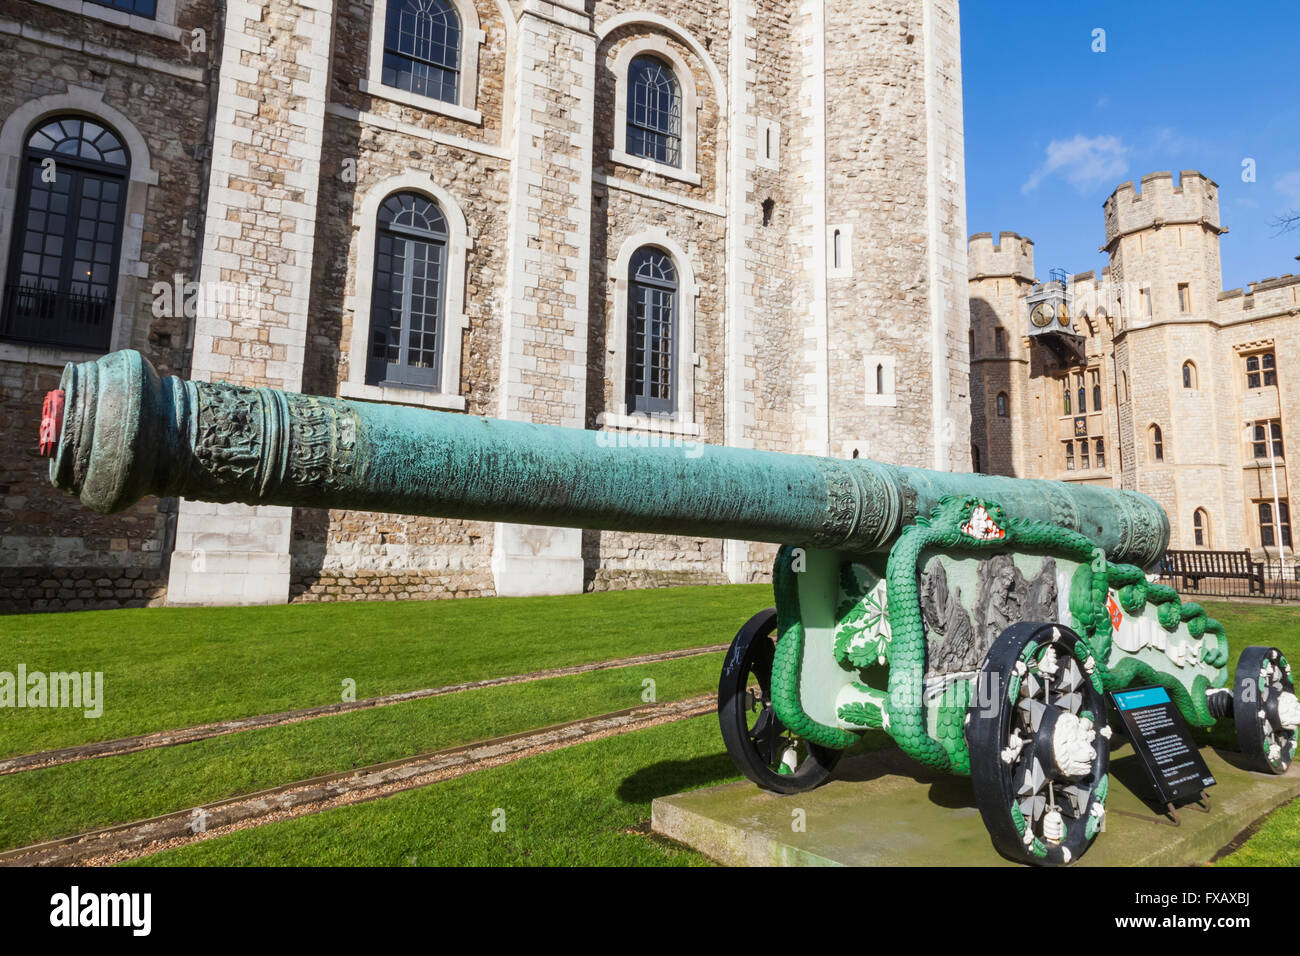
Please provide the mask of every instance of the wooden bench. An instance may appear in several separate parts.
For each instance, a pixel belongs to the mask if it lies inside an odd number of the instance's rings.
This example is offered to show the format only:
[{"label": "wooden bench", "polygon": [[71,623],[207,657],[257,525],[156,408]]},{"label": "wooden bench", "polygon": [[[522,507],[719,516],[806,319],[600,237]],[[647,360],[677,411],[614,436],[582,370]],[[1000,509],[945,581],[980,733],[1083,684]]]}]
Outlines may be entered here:
[{"label": "wooden bench", "polygon": [[1161,566],[1162,574],[1179,577],[1182,581],[1181,588],[1196,590],[1201,579],[1207,577],[1245,580],[1249,582],[1249,594],[1265,593],[1264,562],[1252,560],[1250,551],[1168,550]]}]

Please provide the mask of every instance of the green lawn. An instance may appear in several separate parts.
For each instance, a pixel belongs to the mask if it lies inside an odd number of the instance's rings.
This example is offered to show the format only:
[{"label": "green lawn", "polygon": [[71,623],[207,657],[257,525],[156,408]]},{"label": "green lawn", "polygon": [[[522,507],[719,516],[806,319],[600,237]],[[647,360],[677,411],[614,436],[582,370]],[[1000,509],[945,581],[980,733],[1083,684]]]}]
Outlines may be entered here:
[{"label": "green lawn", "polygon": [[[649,803],[656,797],[735,779],[735,769],[721,747],[716,718],[707,716],[554,751],[380,800],[259,827],[137,860],[143,865],[617,865],[703,865],[709,861],[693,851],[633,830],[649,819]],[[504,821],[504,831],[492,829],[494,821]]]},{"label": "green lawn", "polygon": [[[61,710],[5,711],[0,719],[0,756],[339,700],[342,679],[355,679],[357,698],[726,641],[749,615],[772,602],[768,586],[748,586],[597,593],[570,597],[377,604],[338,604],[246,609],[161,609],[0,617],[0,669],[105,670],[106,711],[99,721]],[[257,828],[145,859],[151,863],[700,863],[699,856],[630,830],[646,823],[652,797],[739,777],[723,752],[715,718],[695,719],[557,751],[374,802]],[[707,693],[715,687],[721,656],[715,655],[461,693],[145,752],[0,777],[0,846],[8,847],[180,809],[300,779],[638,705],[644,677],[655,678],[660,702]],[[1247,644],[1275,645],[1300,662],[1300,608],[1205,602],[1208,613],[1224,622],[1236,657]],[[1300,864],[1299,803],[1276,812],[1226,864]],[[1236,745],[1228,725],[1201,738],[1217,745]],[[491,813],[506,810],[506,832],[492,831]]]},{"label": "green lawn", "polygon": [[0,756],[15,755],[208,722],[339,702],[345,678],[354,681],[357,699],[557,667],[729,642],[744,621],[773,602],[770,585],[628,591],[557,597],[301,605],[260,608],[170,608],[0,616],[0,670],[15,672],[21,662],[31,671],[103,671],[104,716],[93,720],[72,709],[7,710],[0,721]]},{"label": "green lawn", "polygon": [[0,849],[26,845],[113,824],[164,814],[309,778],[643,705],[643,680],[653,678],[656,701],[667,702],[716,692],[723,654],[710,655],[544,680],[525,684],[473,690],[146,751],[0,776]]}]

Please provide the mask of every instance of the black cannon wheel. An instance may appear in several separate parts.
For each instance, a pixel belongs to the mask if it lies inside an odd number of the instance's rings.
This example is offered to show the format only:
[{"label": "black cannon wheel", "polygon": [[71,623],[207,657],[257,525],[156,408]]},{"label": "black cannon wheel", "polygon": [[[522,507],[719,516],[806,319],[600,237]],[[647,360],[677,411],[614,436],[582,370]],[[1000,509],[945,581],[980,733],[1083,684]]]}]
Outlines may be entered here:
[{"label": "black cannon wheel", "polygon": [[820,746],[795,736],[777,718],[771,702],[771,679],[776,640],[776,610],[768,609],[754,615],[738,632],[728,652],[719,684],[718,713],[724,743],[737,768],[749,779],[764,789],[781,794],[800,793],[814,788],[827,780],[843,751]]},{"label": "black cannon wheel", "polygon": [[1233,712],[1240,749],[1253,770],[1276,774],[1285,773],[1291,764],[1297,740],[1296,716],[1297,702],[1289,665],[1279,650],[1273,647],[1249,646],[1242,651],[1236,667]]},{"label": "black cannon wheel", "polygon": [[995,847],[1008,858],[1039,865],[1061,865],[1077,861],[1090,846],[1104,818],[1104,799],[1109,760],[1105,701],[1074,652],[1079,639],[1070,629],[1054,624],[1019,623],[1007,628],[992,646],[977,679],[973,701],[968,712],[967,735],[975,800]]}]

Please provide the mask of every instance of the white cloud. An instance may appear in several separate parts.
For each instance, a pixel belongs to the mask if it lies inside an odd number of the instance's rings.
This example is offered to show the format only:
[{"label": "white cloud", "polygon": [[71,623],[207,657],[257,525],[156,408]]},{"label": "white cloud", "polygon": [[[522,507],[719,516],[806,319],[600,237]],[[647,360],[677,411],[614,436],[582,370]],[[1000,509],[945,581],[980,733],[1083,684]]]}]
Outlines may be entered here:
[{"label": "white cloud", "polygon": [[1274,184],[1276,189],[1294,203],[1300,204],[1300,170],[1295,170],[1282,174]]},{"label": "white cloud", "polygon": [[1030,176],[1022,186],[1022,194],[1031,192],[1050,176],[1059,175],[1081,192],[1100,185],[1112,184],[1121,178],[1127,169],[1129,149],[1117,136],[1087,137],[1079,134],[1068,140],[1053,140],[1047,147],[1045,160]]}]

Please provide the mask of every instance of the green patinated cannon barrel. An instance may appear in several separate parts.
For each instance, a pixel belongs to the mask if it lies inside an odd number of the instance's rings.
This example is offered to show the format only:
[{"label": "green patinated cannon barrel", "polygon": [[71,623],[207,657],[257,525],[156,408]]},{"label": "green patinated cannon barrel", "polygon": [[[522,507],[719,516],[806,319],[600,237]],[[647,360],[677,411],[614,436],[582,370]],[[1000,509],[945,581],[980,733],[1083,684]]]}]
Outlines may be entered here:
[{"label": "green patinated cannon barrel", "polygon": [[650,434],[589,431],[161,377],[138,352],[124,351],[65,368],[63,418],[50,467],[51,481],[100,513],[115,513],[147,495],[180,496],[202,501],[299,506],[762,541],[866,553],[888,547],[903,527],[950,495],[969,494],[997,501],[1008,513],[1081,531],[1116,560],[1150,568],[1168,546],[1169,521],[1157,503],[1138,493],[1082,485],[930,471],[875,463],[703,445]]}]

